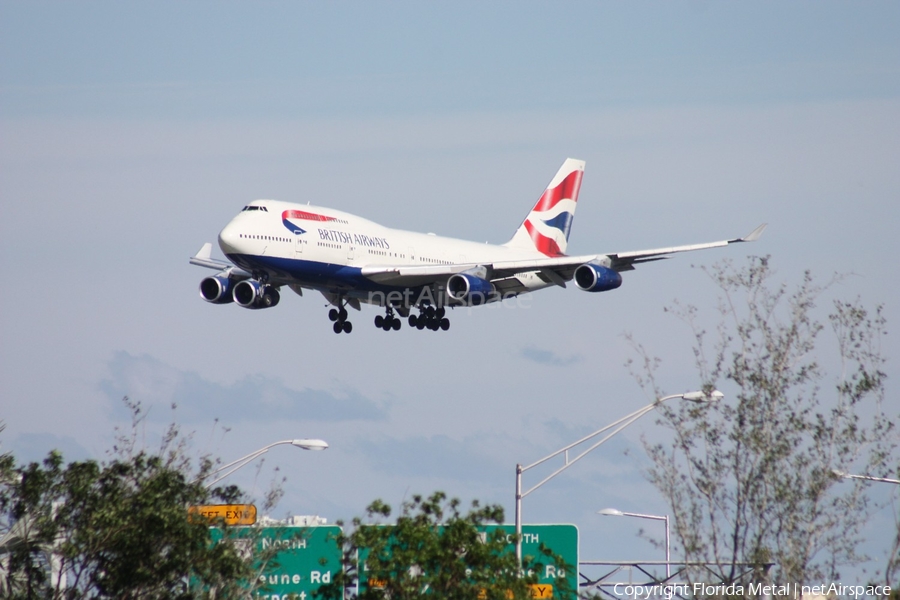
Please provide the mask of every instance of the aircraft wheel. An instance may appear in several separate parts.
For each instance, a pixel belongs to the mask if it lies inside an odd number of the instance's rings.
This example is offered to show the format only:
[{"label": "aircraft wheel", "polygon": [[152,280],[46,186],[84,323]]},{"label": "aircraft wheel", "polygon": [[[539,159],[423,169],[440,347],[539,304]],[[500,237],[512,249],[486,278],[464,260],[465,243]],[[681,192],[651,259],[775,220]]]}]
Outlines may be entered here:
[{"label": "aircraft wheel", "polygon": [[440,321],[440,329],[444,331],[448,330],[450,326],[450,322],[448,318],[442,318]]},{"label": "aircraft wheel", "polygon": [[341,307],[338,312],[339,320],[343,321],[347,320],[348,314],[347,310],[343,307]]},{"label": "aircraft wheel", "polygon": [[410,314],[408,318],[408,323],[411,328],[416,327],[417,325],[418,319],[416,315],[415,315]]},{"label": "aircraft wheel", "polygon": [[338,310],[333,308],[329,311],[328,315],[330,320],[334,322],[338,320],[339,314]]},{"label": "aircraft wheel", "polygon": [[418,330],[422,330],[425,328],[427,320],[423,317],[420,316],[417,321],[416,327]]},{"label": "aircraft wheel", "polygon": [[391,329],[392,321],[387,318],[383,319],[383,320],[381,328],[385,331],[389,331]]},{"label": "aircraft wheel", "polygon": [[434,317],[436,312],[433,306],[430,306],[426,307],[425,312],[426,316],[430,319]]},{"label": "aircraft wheel", "polygon": [[375,326],[380,328],[383,327],[385,319],[382,315],[377,315],[374,320],[374,322]]},{"label": "aircraft wheel", "polygon": [[345,333],[351,333],[352,329],[352,325],[353,324],[348,321],[344,321],[342,325],[342,328]]},{"label": "aircraft wheel", "polygon": [[338,334],[342,332],[344,324],[338,321],[334,323],[333,328],[334,333]]},{"label": "aircraft wheel", "polygon": [[392,327],[394,331],[399,331],[401,327],[402,324],[400,319],[393,319],[392,322]]}]

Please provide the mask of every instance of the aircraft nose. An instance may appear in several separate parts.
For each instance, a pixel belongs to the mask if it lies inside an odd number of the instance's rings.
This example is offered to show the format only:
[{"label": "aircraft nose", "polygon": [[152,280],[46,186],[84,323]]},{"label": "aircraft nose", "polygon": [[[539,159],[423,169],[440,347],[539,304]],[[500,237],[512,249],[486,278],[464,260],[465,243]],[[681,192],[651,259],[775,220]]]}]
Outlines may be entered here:
[{"label": "aircraft nose", "polygon": [[226,255],[239,253],[240,238],[233,222],[227,225],[220,233],[218,237],[218,242],[221,250]]}]

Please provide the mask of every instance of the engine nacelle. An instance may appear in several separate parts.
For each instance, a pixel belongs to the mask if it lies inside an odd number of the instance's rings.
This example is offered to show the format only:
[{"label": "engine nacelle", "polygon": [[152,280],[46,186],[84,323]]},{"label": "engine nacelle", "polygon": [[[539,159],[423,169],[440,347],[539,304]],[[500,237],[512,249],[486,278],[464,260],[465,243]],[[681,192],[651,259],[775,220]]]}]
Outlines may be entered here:
[{"label": "engine nacelle", "polygon": [[199,287],[201,297],[208,302],[216,304],[225,304],[233,302],[234,299],[232,295],[233,281],[227,277],[222,277],[215,276],[209,277],[202,280]]},{"label": "engine nacelle", "polygon": [[255,280],[243,280],[235,285],[233,291],[233,300],[242,307],[254,309],[268,308],[277,305],[280,299],[280,294],[275,287],[261,283]]},{"label": "engine nacelle", "polygon": [[580,265],[574,272],[574,280],[578,288],[585,291],[594,292],[599,292],[612,290],[618,288],[622,283],[622,279],[620,274],[612,269],[596,263],[591,262]]},{"label": "engine nacelle", "polygon": [[489,297],[495,290],[494,286],[488,281],[479,277],[465,273],[461,273],[450,276],[447,282],[447,293],[451,299],[465,304],[476,305],[484,304],[489,301]]}]

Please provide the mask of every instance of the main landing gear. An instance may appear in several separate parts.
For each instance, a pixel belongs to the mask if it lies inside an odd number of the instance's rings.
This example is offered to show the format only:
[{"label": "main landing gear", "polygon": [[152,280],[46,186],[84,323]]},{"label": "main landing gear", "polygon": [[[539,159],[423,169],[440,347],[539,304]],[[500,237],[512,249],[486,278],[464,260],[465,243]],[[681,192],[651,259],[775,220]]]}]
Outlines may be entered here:
[{"label": "main landing gear", "polygon": [[420,315],[410,315],[408,321],[410,327],[414,327],[420,330],[427,328],[433,331],[441,330],[445,331],[449,329],[450,325],[449,319],[445,317],[445,309],[442,307],[436,308],[432,306],[428,306],[421,309]]},{"label": "main landing gear", "polygon": [[347,320],[348,314],[347,310],[342,306],[339,308],[332,308],[329,312],[329,319],[334,322],[333,330],[336,334],[340,334],[342,332],[350,334],[352,330],[352,323]]},{"label": "main landing gear", "polygon": [[402,323],[400,319],[395,316],[392,308],[388,307],[385,316],[377,315],[374,320],[375,326],[384,330],[384,331],[388,331],[392,330],[397,331],[401,328]]},{"label": "main landing gear", "polygon": [[[409,326],[419,330],[428,329],[434,331],[441,330],[445,331],[449,329],[450,323],[449,319],[445,317],[445,311],[444,307],[436,308],[430,305],[421,307],[418,315],[409,315],[408,320]],[[345,333],[351,333],[353,324],[348,321],[348,313],[343,302],[335,299],[337,307],[330,309],[328,315],[333,324],[333,330],[336,334]],[[395,308],[387,306],[385,315],[377,315],[374,320],[375,326],[385,331],[399,331],[402,326],[402,318],[395,314]],[[406,313],[406,309],[400,308],[401,315]]]}]

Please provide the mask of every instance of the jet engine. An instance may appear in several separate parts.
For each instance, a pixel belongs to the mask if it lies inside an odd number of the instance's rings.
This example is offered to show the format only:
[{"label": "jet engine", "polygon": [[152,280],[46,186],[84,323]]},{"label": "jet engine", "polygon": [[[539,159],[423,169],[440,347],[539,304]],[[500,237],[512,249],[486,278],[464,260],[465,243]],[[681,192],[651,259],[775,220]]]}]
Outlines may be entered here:
[{"label": "jet engine", "polygon": [[465,273],[461,273],[450,276],[447,282],[447,292],[451,299],[465,304],[478,305],[483,304],[489,301],[489,295],[495,291],[494,287],[489,281],[473,275]]},{"label": "jet engine", "polygon": [[268,308],[277,305],[280,299],[280,294],[276,288],[272,286],[260,283],[259,281],[247,279],[240,282],[234,286],[233,295],[233,300],[242,307],[254,309]]},{"label": "jet engine", "polygon": [[607,291],[618,288],[622,283],[622,279],[619,273],[607,267],[593,262],[589,262],[581,265],[574,271],[574,279],[578,288],[585,291],[594,292],[598,292]]},{"label": "jet engine", "polygon": [[200,284],[200,294],[203,299],[214,304],[224,304],[233,302],[234,299],[232,295],[233,281],[227,277],[212,276],[202,280]]}]

